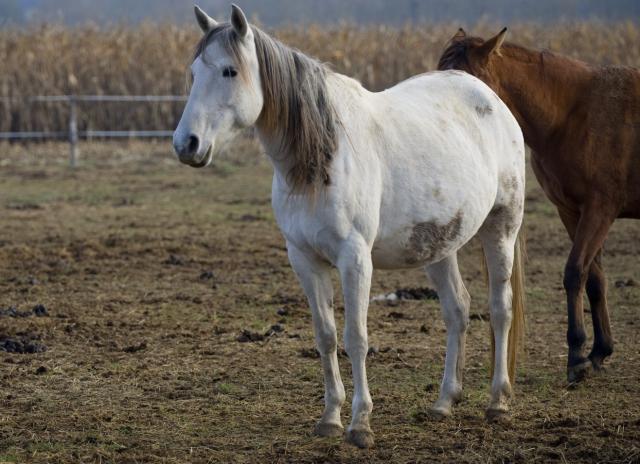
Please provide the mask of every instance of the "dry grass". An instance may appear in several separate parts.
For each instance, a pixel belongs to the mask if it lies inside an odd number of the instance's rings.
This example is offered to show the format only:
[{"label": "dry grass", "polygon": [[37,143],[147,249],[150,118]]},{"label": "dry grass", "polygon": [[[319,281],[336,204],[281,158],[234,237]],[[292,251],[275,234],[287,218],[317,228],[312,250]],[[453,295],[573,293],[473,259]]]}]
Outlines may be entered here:
[{"label": "dry grass", "polygon": [[[52,25],[22,29],[0,29],[0,55],[2,59],[0,75],[0,97],[67,94],[183,94],[185,89],[185,70],[199,34],[193,25],[182,27],[173,25],[148,23],[135,28],[123,26],[105,29],[89,26],[72,29]],[[359,79],[366,87],[375,90],[383,89],[405,78],[434,68],[443,46],[457,29],[458,24],[438,24],[398,28],[382,26],[355,26],[346,25],[284,28],[272,32],[286,43],[332,64],[336,70]],[[556,25],[512,24],[509,39],[528,46],[544,47],[597,64],[622,64],[640,67],[640,27],[631,23],[582,22]],[[181,110],[181,104],[100,105],[84,104],[81,109],[81,127],[93,129],[165,129],[173,127]],[[65,130],[68,117],[66,105],[38,103],[26,106],[21,103],[0,102],[0,131],[15,130]],[[483,36],[496,33],[501,25],[481,23],[470,28],[470,32]]]},{"label": "dry grass", "polygon": [[[437,301],[405,301],[394,307],[372,303],[369,313],[370,343],[381,350],[367,361],[374,406],[375,449],[361,452],[340,439],[317,439],[310,434],[322,410],[322,374],[319,360],[305,356],[314,346],[310,317],[305,298],[288,263],[283,239],[274,221],[269,202],[271,167],[248,145],[241,145],[223,162],[203,171],[180,166],[171,156],[169,143],[83,145],[84,161],[75,172],[67,168],[67,145],[39,144],[29,148],[0,145],[0,309],[13,305],[24,311],[41,302],[49,309],[49,317],[0,318],[0,336],[31,338],[49,347],[45,353],[0,355],[0,462],[32,463],[391,463],[455,462],[460,463],[637,462],[640,458],[640,352],[637,344],[640,286],[613,286],[615,281],[639,280],[639,221],[620,221],[614,226],[605,255],[616,350],[605,373],[570,391],[566,385],[565,307],[561,271],[570,245],[557,215],[529,172],[526,220],[528,242],[526,355],[519,369],[511,424],[489,426],[482,417],[488,401],[489,345],[485,287],[477,246],[474,242],[460,254],[461,269],[473,299],[465,375],[465,397],[450,420],[431,422],[424,412],[437,397],[445,346],[444,326]],[[426,284],[422,270],[374,272],[372,295]],[[285,330],[256,343],[240,343],[237,339],[243,329],[262,333],[278,322]],[[347,357],[339,356],[349,401],[352,391]],[[337,290],[338,326],[343,328],[342,303]],[[345,423],[351,418],[348,400],[342,413]]]}]

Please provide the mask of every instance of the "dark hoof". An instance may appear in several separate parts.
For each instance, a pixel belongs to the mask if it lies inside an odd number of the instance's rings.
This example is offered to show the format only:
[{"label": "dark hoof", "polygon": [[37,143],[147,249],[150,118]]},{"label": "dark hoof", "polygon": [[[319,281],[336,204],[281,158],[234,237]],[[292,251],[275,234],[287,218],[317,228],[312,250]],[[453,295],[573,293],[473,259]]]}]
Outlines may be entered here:
[{"label": "dark hoof", "polygon": [[507,409],[500,409],[488,408],[485,414],[485,418],[487,422],[492,423],[506,423],[510,422],[510,417],[509,413]]},{"label": "dark hoof", "polygon": [[606,370],[604,363],[605,359],[609,356],[603,356],[605,355],[591,353],[589,356],[589,359],[591,363],[592,367],[595,372],[601,372]]},{"label": "dark hoof", "polygon": [[568,381],[571,384],[579,383],[585,380],[589,376],[592,371],[592,365],[591,361],[588,360],[572,366],[569,366],[567,371]]},{"label": "dark hoof", "polygon": [[603,373],[606,371],[606,367],[604,365],[604,359],[600,358],[590,358],[592,370],[596,373]]},{"label": "dark hoof", "polygon": [[366,430],[349,430],[346,435],[346,439],[347,443],[351,444],[361,449],[365,449],[373,447],[374,443],[374,437],[373,432]]},{"label": "dark hoof", "polygon": [[314,429],[314,435],[321,437],[339,437],[344,433],[344,429],[341,425],[332,423],[325,423],[319,422]]},{"label": "dark hoof", "polygon": [[442,421],[446,419],[452,415],[451,411],[446,409],[440,408],[430,408],[428,411],[428,417],[434,421]]}]

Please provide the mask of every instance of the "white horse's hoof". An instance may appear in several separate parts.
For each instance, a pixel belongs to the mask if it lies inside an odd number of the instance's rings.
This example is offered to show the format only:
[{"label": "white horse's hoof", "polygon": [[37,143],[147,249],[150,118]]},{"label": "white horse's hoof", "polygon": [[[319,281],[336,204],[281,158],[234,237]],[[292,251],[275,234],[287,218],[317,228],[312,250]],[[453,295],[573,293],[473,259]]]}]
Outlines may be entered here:
[{"label": "white horse's hoof", "polygon": [[431,419],[435,421],[440,421],[444,420],[452,415],[451,409],[450,408],[434,406],[428,410],[428,414]]},{"label": "white horse's hoof", "polygon": [[485,418],[487,422],[494,423],[505,423],[510,421],[510,417],[508,409],[505,407],[498,407],[494,408],[490,407],[485,414]]},{"label": "white horse's hoof", "polygon": [[328,423],[320,422],[315,425],[314,431],[314,435],[321,437],[338,437],[343,435],[344,429],[342,425],[334,423]]},{"label": "white horse's hoof", "polygon": [[349,430],[346,435],[346,442],[362,449],[372,448],[374,444],[374,433],[370,430]]}]

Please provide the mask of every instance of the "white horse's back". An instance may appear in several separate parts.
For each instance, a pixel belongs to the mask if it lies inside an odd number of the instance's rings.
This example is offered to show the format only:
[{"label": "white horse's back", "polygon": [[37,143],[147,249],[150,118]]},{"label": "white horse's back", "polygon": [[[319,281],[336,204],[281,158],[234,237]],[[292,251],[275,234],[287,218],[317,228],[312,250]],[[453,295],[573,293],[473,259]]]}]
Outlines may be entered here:
[{"label": "white horse's back", "polygon": [[[523,140],[519,126],[503,102],[481,81],[465,73],[455,72],[435,72],[414,77],[380,93],[358,92],[358,98],[365,101],[357,108],[352,104],[338,105],[344,125],[348,120],[350,129],[335,163],[336,183],[346,185],[352,195],[370,203],[366,211],[377,210],[379,219],[375,227],[368,227],[362,231],[371,241],[374,266],[380,268],[415,267],[437,261],[457,250],[475,235],[489,213],[496,205],[509,200],[513,192],[502,192],[504,185],[512,186],[514,177],[524,182]],[[362,105],[371,111],[363,114]]]}]

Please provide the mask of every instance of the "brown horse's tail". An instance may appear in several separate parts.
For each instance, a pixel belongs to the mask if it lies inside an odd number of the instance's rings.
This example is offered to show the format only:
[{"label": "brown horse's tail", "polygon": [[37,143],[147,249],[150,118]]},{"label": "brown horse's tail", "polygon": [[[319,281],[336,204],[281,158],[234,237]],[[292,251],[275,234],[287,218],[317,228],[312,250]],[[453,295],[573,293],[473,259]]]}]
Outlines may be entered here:
[{"label": "brown horse's tail", "polygon": [[[525,304],[524,263],[526,255],[525,241],[522,229],[515,243],[513,267],[511,276],[512,298],[512,319],[508,342],[508,373],[510,382],[513,384],[515,379],[516,363],[517,356],[522,349],[524,343],[525,327],[525,318],[524,314]],[[492,378],[495,366],[495,340],[492,328],[490,332],[491,344],[491,368],[490,375]],[[485,274],[486,272],[486,261],[485,263]]]}]

